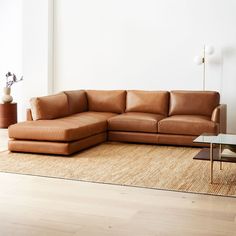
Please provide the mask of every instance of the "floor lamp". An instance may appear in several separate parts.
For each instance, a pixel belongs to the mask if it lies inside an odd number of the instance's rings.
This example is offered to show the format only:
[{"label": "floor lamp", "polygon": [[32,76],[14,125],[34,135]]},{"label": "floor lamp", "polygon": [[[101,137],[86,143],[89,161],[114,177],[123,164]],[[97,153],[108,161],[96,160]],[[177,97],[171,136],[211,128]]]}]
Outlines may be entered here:
[{"label": "floor lamp", "polygon": [[194,62],[198,65],[203,65],[203,79],[202,83],[203,89],[205,92],[205,87],[206,71],[206,55],[212,55],[214,52],[214,47],[206,45],[204,45],[203,50],[203,55],[201,56],[197,56],[194,58]]}]

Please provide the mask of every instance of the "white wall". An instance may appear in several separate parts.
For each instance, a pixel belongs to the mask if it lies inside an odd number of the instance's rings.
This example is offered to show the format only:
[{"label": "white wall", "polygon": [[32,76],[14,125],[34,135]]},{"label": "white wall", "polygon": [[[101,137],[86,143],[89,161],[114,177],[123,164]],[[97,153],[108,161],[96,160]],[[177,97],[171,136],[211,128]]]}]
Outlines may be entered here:
[{"label": "white wall", "polygon": [[216,53],[208,59],[206,89],[211,90],[219,90],[222,95],[222,102],[228,103],[229,127],[229,132],[236,132],[236,126],[234,122],[236,115],[235,109],[236,105],[236,33],[236,0],[118,0],[57,0],[54,4],[54,91],[69,89],[87,88],[94,89],[142,89],[155,90],[164,89],[168,90],[175,89],[187,89],[202,90],[202,67],[196,66],[193,62],[193,57],[200,53],[204,43],[214,45]]},{"label": "white wall", "polygon": [[[3,93],[2,91],[5,86],[5,74],[9,71],[15,73],[19,78],[22,74],[22,20],[21,22],[22,16],[22,4],[21,0],[0,0],[0,103]],[[18,110],[22,110],[22,102],[21,100],[22,96],[22,92],[23,82],[12,85],[12,94],[14,101],[18,103]],[[20,111],[18,114],[18,119],[20,119]]]},{"label": "white wall", "polygon": [[30,98],[37,96],[43,96],[51,93],[52,89],[52,68],[53,70],[52,62],[53,58],[52,53],[52,42],[53,38],[52,36],[53,30],[52,26],[53,12],[53,0],[23,0],[22,8],[23,10],[23,16],[22,20],[23,30],[23,51],[22,55],[23,71],[24,78],[23,101],[24,107],[21,114],[25,115],[25,111],[29,106],[29,102]]},{"label": "white wall", "polygon": [[26,110],[29,106],[30,97],[47,95],[52,92],[53,74],[53,57],[52,53],[53,33],[53,0],[0,0],[0,88],[5,87],[5,74],[9,71],[13,72],[20,76],[23,74],[24,78],[23,82],[12,85],[12,93],[14,101],[18,103],[18,120],[20,121],[25,120]]}]

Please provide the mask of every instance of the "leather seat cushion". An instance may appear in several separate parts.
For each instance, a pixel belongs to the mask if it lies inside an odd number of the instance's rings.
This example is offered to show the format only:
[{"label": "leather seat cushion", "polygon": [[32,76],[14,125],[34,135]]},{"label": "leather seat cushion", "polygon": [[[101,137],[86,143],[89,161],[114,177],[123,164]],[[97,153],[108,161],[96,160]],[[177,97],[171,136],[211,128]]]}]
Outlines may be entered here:
[{"label": "leather seat cushion", "polygon": [[88,110],[87,103],[87,98],[86,94],[84,90],[74,90],[70,91],[65,91],[63,92],[67,95],[69,108],[69,114],[71,115],[77,113],[84,112]]},{"label": "leather seat cushion", "polygon": [[126,95],[126,91],[124,90],[87,90],[86,92],[87,96],[88,104],[89,111],[108,112],[118,113],[122,113],[125,111]]},{"label": "leather seat cushion", "polygon": [[161,115],[146,113],[132,112],[128,112],[108,119],[108,129],[112,131],[124,131],[139,132],[143,132],[156,133],[158,130],[158,121],[159,121],[165,117]]},{"label": "leather seat cushion", "polygon": [[165,91],[147,91],[133,90],[129,90],[128,92],[127,90],[126,107],[126,112],[142,112],[158,114],[167,115],[168,111],[169,99],[169,92]]},{"label": "leather seat cushion", "polygon": [[218,126],[216,123],[212,122],[210,118],[206,116],[192,115],[176,115],[164,119],[159,122],[158,125],[158,131],[159,133],[168,134],[189,135],[200,135],[203,133],[217,133],[218,131]]},{"label": "leather seat cushion", "polygon": [[169,116],[178,115],[196,115],[211,116],[213,111],[219,104],[220,96],[218,92],[212,91],[171,91],[170,94],[170,99]]},{"label": "leather seat cushion", "polygon": [[107,131],[107,119],[117,114],[113,113],[88,112],[84,112],[62,118],[51,120],[44,120],[23,122],[13,125],[9,127],[9,138],[28,140],[58,141],[73,141],[81,139],[103,132]]},{"label": "leather seat cushion", "polygon": [[47,120],[59,118],[67,116],[69,114],[68,101],[67,95],[65,93],[61,92],[61,93],[53,95],[31,98],[30,101],[32,114],[33,120]]}]

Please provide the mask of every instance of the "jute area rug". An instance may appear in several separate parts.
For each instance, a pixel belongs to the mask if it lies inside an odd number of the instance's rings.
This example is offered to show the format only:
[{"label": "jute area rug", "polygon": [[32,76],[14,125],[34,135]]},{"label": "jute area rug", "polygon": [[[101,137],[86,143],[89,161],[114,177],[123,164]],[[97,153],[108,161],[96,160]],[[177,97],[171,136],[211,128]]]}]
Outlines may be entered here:
[{"label": "jute area rug", "polygon": [[192,159],[201,149],[195,148],[151,145],[130,144],[122,143],[107,142],[84,151],[69,157],[47,155],[16,153],[11,153],[7,151],[0,152],[0,172],[7,172],[68,179],[122,185],[152,188],[158,189],[211,194],[229,196],[236,196],[236,164],[224,163],[221,171],[218,163],[214,163],[214,184],[209,184],[209,162]]}]

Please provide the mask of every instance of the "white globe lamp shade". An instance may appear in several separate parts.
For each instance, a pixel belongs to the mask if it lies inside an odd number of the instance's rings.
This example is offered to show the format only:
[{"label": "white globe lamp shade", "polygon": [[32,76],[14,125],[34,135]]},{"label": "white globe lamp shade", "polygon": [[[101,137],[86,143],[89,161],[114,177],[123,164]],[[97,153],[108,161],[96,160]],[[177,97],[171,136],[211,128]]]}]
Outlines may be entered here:
[{"label": "white globe lamp shade", "polygon": [[205,50],[206,54],[210,55],[214,53],[214,47],[212,46],[207,45],[205,48]]},{"label": "white globe lamp shade", "polygon": [[196,56],[194,59],[194,63],[198,65],[201,65],[203,62],[203,58],[199,56]]}]

